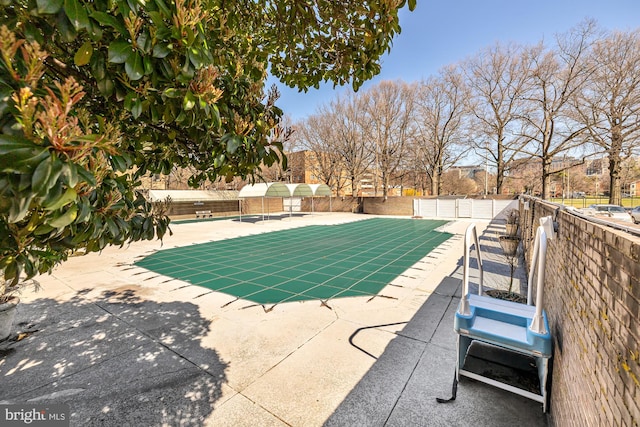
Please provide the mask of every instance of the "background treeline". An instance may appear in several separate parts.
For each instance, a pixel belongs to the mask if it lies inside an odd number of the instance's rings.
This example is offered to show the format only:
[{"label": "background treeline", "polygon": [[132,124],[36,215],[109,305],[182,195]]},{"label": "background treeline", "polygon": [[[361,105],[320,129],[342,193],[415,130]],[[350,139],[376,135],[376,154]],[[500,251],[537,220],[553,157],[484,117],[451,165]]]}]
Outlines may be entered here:
[{"label": "background treeline", "polygon": [[[474,163],[488,166],[493,174],[491,186],[498,193],[503,193],[506,179],[525,163],[537,171],[525,185],[526,189],[538,188],[544,199],[552,196],[552,180],[571,168],[596,159],[606,159],[608,171],[610,202],[619,204],[621,199],[623,166],[640,153],[640,30],[607,32],[591,20],[586,20],[565,33],[533,45],[495,44],[458,63],[444,67],[435,75],[416,82],[384,81],[365,90],[343,93],[302,121],[293,125],[296,131],[289,141],[288,151],[306,150],[315,154],[314,176],[338,191],[349,185],[354,195],[365,176],[372,176],[383,195],[400,180],[410,180],[410,186],[434,195],[443,194],[443,177],[451,166]],[[638,168],[632,164],[631,173],[638,176]]]}]

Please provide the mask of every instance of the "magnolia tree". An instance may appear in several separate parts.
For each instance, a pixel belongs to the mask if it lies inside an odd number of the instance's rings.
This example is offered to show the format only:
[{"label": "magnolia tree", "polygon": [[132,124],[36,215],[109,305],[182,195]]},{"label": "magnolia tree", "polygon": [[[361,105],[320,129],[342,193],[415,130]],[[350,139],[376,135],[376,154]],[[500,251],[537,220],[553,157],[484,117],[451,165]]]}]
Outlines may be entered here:
[{"label": "magnolia tree", "polygon": [[305,90],[326,81],[352,85],[355,89],[380,71],[380,56],[390,48],[393,36],[400,31],[398,13],[406,1],[354,2],[343,0],[284,1],[148,0],[1,0],[0,61],[0,269],[4,276],[1,298],[23,278],[46,272],[76,250],[97,251],[108,245],[164,236],[170,223],[163,209],[150,205],[137,190],[140,176],[150,173],[168,174],[174,167],[190,167],[195,171],[189,184],[220,178],[253,177],[261,164],[272,165],[283,160],[279,123],[282,113],[275,105],[277,90],[264,90],[267,69],[287,85]]}]

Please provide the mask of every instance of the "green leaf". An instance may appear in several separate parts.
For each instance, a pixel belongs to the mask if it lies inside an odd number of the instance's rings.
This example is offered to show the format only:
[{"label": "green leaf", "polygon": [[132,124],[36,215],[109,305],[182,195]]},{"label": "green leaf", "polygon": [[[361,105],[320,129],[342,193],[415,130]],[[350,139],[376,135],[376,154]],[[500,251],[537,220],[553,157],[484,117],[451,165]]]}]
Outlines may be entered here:
[{"label": "green leaf", "polygon": [[154,70],[153,65],[153,61],[151,57],[149,56],[145,56],[143,57],[144,71],[144,75],[149,75],[153,74]]},{"label": "green leaf", "polygon": [[156,107],[155,103],[151,103],[149,107],[151,115],[151,119],[152,123],[158,123],[160,119],[160,114],[159,114],[157,106]]},{"label": "green leaf", "polygon": [[166,3],[162,0],[155,0],[155,2],[158,7],[158,8],[163,14],[167,18],[172,16],[172,14],[171,10],[167,7]]},{"label": "green leaf", "polygon": [[36,194],[44,194],[52,186],[49,181],[51,177],[53,169],[53,165],[52,156],[48,156],[39,164],[33,173],[31,183],[32,191]]},{"label": "green leaf", "polygon": [[81,199],[80,204],[80,211],[76,219],[78,223],[79,222],[85,222],[90,218],[91,212],[91,206],[89,202],[85,199]]},{"label": "green leaf", "polygon": [[44,224],[39,226],[34,230],[33,234],[37,236],[39,236],[47,234],[56,229],[55,228],[48,225]]},{"label": "green leaf", "polygon": [[43,206],[45,210],[52,211],[56,210],[76,200],[77,195],[76,191],[72,188],[68,188],[57,200],[53,200],[51,204]]},{"label": "green leaf", "polygon": [[164,58],[171,53],[171,49],[169,48],[167,44],[161,43],[157,43],[153,48],[153,54],[152,52],[153,57],[158,58]]},{"label": "green leaf", "polygon": [[79,30],[83,28],[89,28],[90,24],[88,16],[86,10],[82,4],[77,0],[64,0],[64,9],[67,16],[70,21],[76,30]]},{"label": "green leaf", "polygon": [[61,9],[63,4],[63,0],[37,0],[37,7],[38,13],[43,14],[55,14]]},{"label": "green leaf", "polygon": [[9,86],[2,84],[0,87],[0,116],[2,116],[4,112],[7,108],[9,104],[8,103],[7,101],[9,100],[13,93],[13,89]]},{"label": "green leaf", "polygon": [[196,99],[194,95],[191,91],[187,91],[187,92],[183,100],[183,109],[187,111],[193,109],[196,103]]},{"label": "green leaf", "polygon": [[144,67],[143,60],[142,56],[135,52],[125,61],[125,69],[126,73],[131,80],[134,81],[138,80],[143,77],[144,73]]},{"label": "green leaf", "polygon": [[139,49],[145,54],[146,54],[150,53],[152,40],[151,39],[147,30],[143,30],[139,35],[136,41],[138,49]]},{"label": "green leaf", "polygon": [[136,92],[129,92],[126,96],[124,100],[124,107],[127,111],[131,111],[133,107],[134,103],[138,98],[138,96]]},{"label": "green leaf", "polygon": [[103,96],[108,97],[112,95],[114,90],[114,86],[113,81],[109,78],[103,78],[105,79],[97,80],[97,85],[100,92]]},{"label": "green leaf", "polygon": [[174,71],[169,62],[170,61],[159,61],[159,71],[161,75],[165,78],[169,80],[174,79],[175,75]]},{"label": "green leaf", "polygon": [[122,40],[117,40],[110,43],[108,50],[108,61],[112,63],[125,63],[134,53],[133,47],[129,42]]},{"label": "green leaf", "polygon": [[17,280],[20,274],[19,264],[15,259],[11,260],[4,258],[7,260],[5,265],[3,269],[4,277],[5,280]]},{"label": "green leaf", "polygon": [[130,109],[132,116],[136,119],[140,116],[143,110],[143,104],[141,99],[137,98],[134,102]]},{"label": "green leaf", "polygon": [[163,92],[163,96],[170,98],[177,98],[179,97],[181,93],[178,89],[174,88],[168,88]]},{"label": "green leaf", "polygon": [[107,217],[105,221],[105,222],[112,237],[117,237],[120,233],[118,226],[116,224],[112,218]]},{"label": "green leaf", "polygon": [[90,25],[87,31],[91,39],[95,42],[97,42],[101,40],[103,35],[103,29],[100,25],[100,24],[95,21],[91,20],[89,20]]},{"label": "green leaf", "polygon": [[56,202],[63,195],[64,191],[63,191],[65,187],[61,181],[59,181],[48,190],[44,196],[40,198],[39,203],[40,206],[45,206],[50,205]]},{"label": "green leaf", "polygon": [[214,129],[218,129],[221,125],[221,119],[218,107],[215,105],[211,105],[212,124],[211,124]]},{"label": "green leaf", "polygon": [[70,206],[68,210],[60,215],[57,216],[51,220],[47,221],[47,224],[55,228],[60,228],[65,227],[72,223],[77,217],[78,208],[76,204]]},{"label": "green leaf", "polygon": [[125,0],[131,10],[132,11],[136,14],[139,12],[140,4],[135,0]]},{"label": "green leaf", "polygon": [[94,175],[93,174],[82,167],[78,167],[77,170],[79,177],[81,177],[83,181],[84,181],[90,185],[88,186],[95,187],[97,183]]},{"label": "green leaf", "polygon": [[13,172],[26,173],[32,170],[45,159],[50,154],[46,147],[39,146],[27,139],[19,136],[7,135],[0,134],[0,172]]},{"label": "green leaf", "polygon": [[74,163],[64,163],[62,169],[62,175],[67,186],[71,187],[75,187],[78,182],[78,177],[77,168]]},{"label": "green leaf", "polygon": [[199,49],[195,47],[191,47],[188,52],[188,56],[190,61],[196,69],[197,68],[201,68],[203,64],[203,58],[201,53]]},{"label": "green leaf", "polygon": [[19,175],[18,191],[23,192],[31,187],[31,173],[30,175],[31,170],[30,169],[29,173],[23,173]]},{"label": "green leaf", "polygon": [[56,16],[56,24],[59,31],[61,35],[62,40],[68,43],[73,42],[77,36],[77,32],[65,13],[57,13]]},{"label": "green leaf", "polygon": [[28,214],[30,204],[32,200],[36,195],[32,193],[25,197],[15,198],[11,200],[11,205],[8,213],[7,220],[10,223],[15,223],[21,221]]},{"label": "green leaf", "polygon": [[106,67],[104,55],[98,51],[93,54],[90,61],[91,69],[93,76],[96,80],[103,80],[106,76]]},{"label": "green leaf", "polygon": [[83,66],[89,63],[93,52],[93,47],[91,42],[87,41],[79,48],[74,57],[74,61],[77,66]]},{"label": "green leaf", "polygon": [[108,26],[113,28],[117,30],[122,36],[126,36],[128,33],[126,28],[123,23],[120,22],[115,16],[108,14],[104,12],[91,12],[90,17],[96,20],[100,25],[104,26]]},{"label": "green leaf", "polygon": [[111,156],[111,160],[114,170],[121,172],[124,172],[127,168],[127,163],[124,157],[120,156]]},{"label": "green leaf", "polygon": [[240,145],[242,141],[240,137],[236,135],[230,135],[226,140],[226,151],[231,154],[235,153]]}]

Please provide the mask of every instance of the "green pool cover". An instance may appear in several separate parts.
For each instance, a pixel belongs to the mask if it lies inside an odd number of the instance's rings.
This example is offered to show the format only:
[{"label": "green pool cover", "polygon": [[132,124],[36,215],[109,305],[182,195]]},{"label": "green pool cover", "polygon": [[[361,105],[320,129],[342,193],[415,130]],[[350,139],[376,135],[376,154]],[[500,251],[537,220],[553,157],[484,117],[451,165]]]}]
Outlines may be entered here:
[{"label": "green pool cover", "polygon": [[434,220],[373,218],[339,225],[309,226],[158,251],[134,264],[160,274],[258,303],[265,304],[316,299],[326,300],[339,297],[375,295],[395,278],[453,235],[433,230],[447,222]]}]

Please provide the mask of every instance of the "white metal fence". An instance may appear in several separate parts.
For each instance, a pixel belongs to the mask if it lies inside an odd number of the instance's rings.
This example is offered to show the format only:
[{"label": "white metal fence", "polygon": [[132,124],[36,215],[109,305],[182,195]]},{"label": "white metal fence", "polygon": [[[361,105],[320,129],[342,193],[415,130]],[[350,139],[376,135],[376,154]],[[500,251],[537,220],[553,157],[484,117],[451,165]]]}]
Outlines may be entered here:
[{"label": "white metal fence", "polygon": [[507,207],[517,207],[517,200],[468,199],[415,199],[413,205],[414,216],[419,216],[429,218],[463,218],[486,219],[491,219],[495,217]]}]

